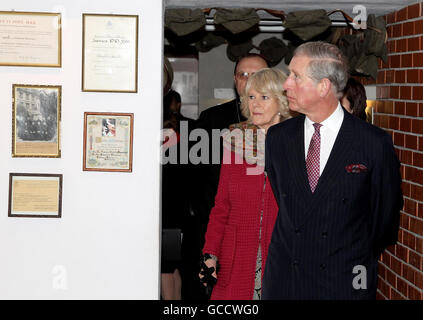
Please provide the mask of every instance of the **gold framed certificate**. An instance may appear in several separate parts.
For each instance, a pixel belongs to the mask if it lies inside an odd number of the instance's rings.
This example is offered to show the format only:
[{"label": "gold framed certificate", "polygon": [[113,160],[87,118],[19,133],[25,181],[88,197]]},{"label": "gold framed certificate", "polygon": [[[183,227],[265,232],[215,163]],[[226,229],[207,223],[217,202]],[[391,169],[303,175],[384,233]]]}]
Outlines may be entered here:
[{"label": "gold framed certificate", "polygon": [[12,129],[12,157],[49,157],[60,158],[61,154],[60,145],[61,98],[61,86],[35,85],[13,84]]},{"label": "gold framed certificate", "polygon": [[21,12],[14,12],[0,11],[0,66],[19,66],[42,67],[61,67],[61,41],[62,37],[61,32],[61,13]]},{"label": "gold framed certificate", "polygon": [[138,47],[138,15],[115,15],[93,14],[83,14],[83,42],[82,65],[82,91],[89,92],[118,92],[137,93]]},{"label": "gold framed certificate", "polygon": [[8,217],[24,217],[47,218],[61,218],[62,204],[62,184],[63,178],[62,174],[43,174],[21,173],[9,173],[9,202]]},{"label": "gold framed certificate", "polygon": [[133,113],[112,113],[84,112],[84,124],[83,171],[100,171],[123,172],[132,172],[133,138]]}]

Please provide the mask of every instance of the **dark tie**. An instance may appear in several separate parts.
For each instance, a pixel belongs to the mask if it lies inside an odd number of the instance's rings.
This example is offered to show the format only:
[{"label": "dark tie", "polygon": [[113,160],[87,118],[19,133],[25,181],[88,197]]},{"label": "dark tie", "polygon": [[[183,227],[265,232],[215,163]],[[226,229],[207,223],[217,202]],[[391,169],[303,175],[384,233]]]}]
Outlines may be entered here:
[{"label": "dark tie", "polygon": [[320,128],[322,125],[318,123],[314,123],[313,125],[315,129],[314,133],[311,139],[307,155],[306,161],[306,165],[308,177],[309,182],[311,190],[314,193],[316,187],[319,179],[320,173],[320,145],[321,141],[320,132]]}]

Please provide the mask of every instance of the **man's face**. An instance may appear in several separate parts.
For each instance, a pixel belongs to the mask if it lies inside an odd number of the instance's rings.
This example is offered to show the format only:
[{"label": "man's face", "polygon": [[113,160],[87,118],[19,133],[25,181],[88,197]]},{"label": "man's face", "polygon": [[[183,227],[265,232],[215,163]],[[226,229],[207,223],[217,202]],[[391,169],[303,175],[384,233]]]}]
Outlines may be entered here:
[{"label": "man's face", "polygon": [[290,72],[288,77],[283,86],[286,91],[287,98],[289,103],[289,108],[294,111],[308,115],[315,107],[316,103],[319,99],[318,86],[307,74],[307,69],[308,65],[311,60],[310,58],[304,55],[301,55],[293,57],[289,65]]},{"label": "man's face", "polygon": [[264,68],[267,68],[267,64],[262,58],[258,57],[248,57],[243,59],[238,63],[234,77],[235,85],[238,95],[241,96],[243,95],[248,78],[252,74]]}]

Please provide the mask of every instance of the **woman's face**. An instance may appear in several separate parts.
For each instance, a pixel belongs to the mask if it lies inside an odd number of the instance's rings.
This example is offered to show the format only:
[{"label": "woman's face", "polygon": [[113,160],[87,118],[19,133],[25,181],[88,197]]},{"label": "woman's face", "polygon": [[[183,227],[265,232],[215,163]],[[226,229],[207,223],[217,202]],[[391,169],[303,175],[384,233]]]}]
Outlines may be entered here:
[{"label": "woman's face", "polygon": [[352,113],[352,109],[351,108],[350,103],[346,96],[344,96],[341,101],[341,105],[350,113]]},{"label": "woman's face", "polygon": [[262,94],[258,92],[254,89],[250,89],[247,96],[248,100],[248,106],[250,113],[250,118],[254,125],[266,130],[271,126],[280,122],[279,107],[277,98],[269,95]]}]

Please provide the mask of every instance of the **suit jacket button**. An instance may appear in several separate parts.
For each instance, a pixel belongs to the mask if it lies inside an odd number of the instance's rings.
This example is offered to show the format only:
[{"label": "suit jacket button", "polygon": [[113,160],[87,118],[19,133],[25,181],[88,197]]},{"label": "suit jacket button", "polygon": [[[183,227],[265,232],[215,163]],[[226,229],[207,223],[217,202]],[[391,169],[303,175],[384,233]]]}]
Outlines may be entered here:
[{"label": "suit jacket button", "polygon": [[299,261],[298,260],[294,260],[292,264],[294,267],[298,267],[299,263]]},{"label": "suit jacket button", "polygon": [[296,228],[295,231],[296,234],[299,235],[301,233],[300,230],[301,229]]},{"label": "suit jacket button", "polygon": [[327,238],[328,234],[328,232],[324,231],[326,232],[322,232],[322,238],[325,238],[323,239]]},{"label": "suit jacket button", "polygon": [[326,264],[321,264],[320,267],[321,270],[325,270],[326,268]]}]

